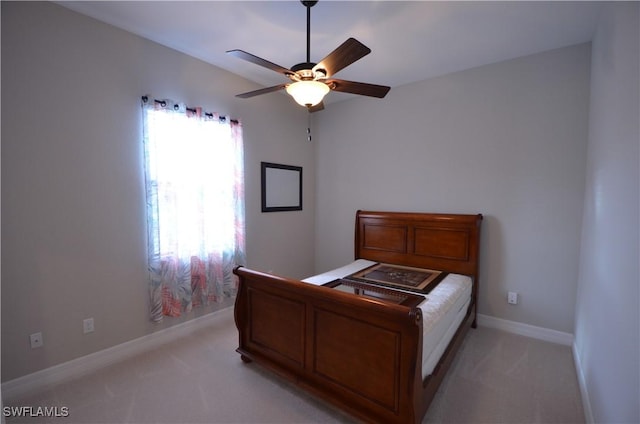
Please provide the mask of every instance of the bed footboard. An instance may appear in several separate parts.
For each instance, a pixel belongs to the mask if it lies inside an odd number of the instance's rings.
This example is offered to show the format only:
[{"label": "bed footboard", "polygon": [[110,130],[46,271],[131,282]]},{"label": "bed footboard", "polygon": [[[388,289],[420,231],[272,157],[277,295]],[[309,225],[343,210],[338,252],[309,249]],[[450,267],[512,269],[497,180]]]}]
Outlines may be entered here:
[{"label": "bed footboard", "polygon": [[422,344],[422,318],[420,309],[386,303],[347,294],[325,287],[320,287],[239,267],[233,271],[239,278],[239,288],[235,306],[235,320],[239,333],[239,346],[237,350],[245,361],[255,361],[352,415],[369,422],[419,422],[423,414],[421,398],[422,388],[420,363]]}]

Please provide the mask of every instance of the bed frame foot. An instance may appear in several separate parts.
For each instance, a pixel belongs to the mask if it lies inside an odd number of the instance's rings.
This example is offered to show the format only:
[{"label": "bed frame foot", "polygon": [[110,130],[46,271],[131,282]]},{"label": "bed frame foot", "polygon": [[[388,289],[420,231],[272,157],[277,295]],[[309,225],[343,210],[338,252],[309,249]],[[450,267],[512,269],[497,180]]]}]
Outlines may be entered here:
[{"label": "bed frame foot", "polygon": [[252,361],[252,359],[244,355],[241,355],[241,360],[245,363],[251,363]]},{"label": "bed frame foot", "polygon": [[471,329],[472,328],[476,329],[477,327],[477,319],[474,319],[471,325]]}]

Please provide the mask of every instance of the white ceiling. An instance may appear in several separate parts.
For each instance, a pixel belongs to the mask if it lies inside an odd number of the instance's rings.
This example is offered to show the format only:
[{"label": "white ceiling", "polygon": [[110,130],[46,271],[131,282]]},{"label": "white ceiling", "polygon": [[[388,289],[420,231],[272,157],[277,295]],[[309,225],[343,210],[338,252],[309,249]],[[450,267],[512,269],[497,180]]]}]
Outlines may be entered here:
[{"label": "white ceiling", "polygon": [[[318,62],[348,38],[353,37],[369,47],[373,52],[336,74],[337,78],[394,87],[440,75],[556,48],[590,41],[594,33],[600,4],[596,2],[581,2],[535,1],[531,2],[385,1],[341,1],[321,0],[311,10],[311,62]],[[225,54],[226,50],[241,49],[287,68],[306,60],[306,9],[298,0],[284,1],[64,1],[56,3],[177,50],[242,76],[259,84],[255,88],[277,85],[288,81],[283,75]],[[333,92],[325,100],[325,104],[348,98],[353,95]]]}]

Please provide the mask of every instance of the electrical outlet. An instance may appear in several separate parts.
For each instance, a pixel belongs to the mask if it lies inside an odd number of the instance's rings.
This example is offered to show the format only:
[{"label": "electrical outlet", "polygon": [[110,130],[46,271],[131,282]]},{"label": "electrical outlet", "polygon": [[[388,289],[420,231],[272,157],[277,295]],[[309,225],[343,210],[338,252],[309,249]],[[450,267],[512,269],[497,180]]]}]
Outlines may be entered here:
[{"label": "electrical outlet", "polygon": [[509,304],[513,304],[514,305],[518,303],[518,294],[515,292],[508,292],[508,297],[507,299]]},{"label": "electrical outlet", "polygon": [[90,333],[94,331],[94,319],[92,318],[88,318],[83,320],[83,330],[84,334]]},{"label": "electrical outlet", "polygon": [[30,342],[31,348],[35,348],[42,347],[43,345],[43,337],[41,332],[39,332],[30,335]]}]

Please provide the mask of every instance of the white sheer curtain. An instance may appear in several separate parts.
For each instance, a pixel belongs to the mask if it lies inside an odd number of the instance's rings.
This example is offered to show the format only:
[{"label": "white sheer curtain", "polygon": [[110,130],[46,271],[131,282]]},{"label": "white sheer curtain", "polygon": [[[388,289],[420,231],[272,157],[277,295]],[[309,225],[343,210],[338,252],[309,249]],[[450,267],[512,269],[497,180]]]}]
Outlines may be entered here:
[{"label": "white sheer curtain", "polygon": [[245,263],[244,228],[244,178],[242,128],[239,122],[203,112],[200,107],[191,109],[167,100],[159,101],[147,96],[143,98],[143,130],[145,161],[148,238],[148,262],[150,274],[151,320],[160,321],[165,316],[178,316],[200,305],[218,302],[236,295],[237,281],[232,272],[234,267]]}]

